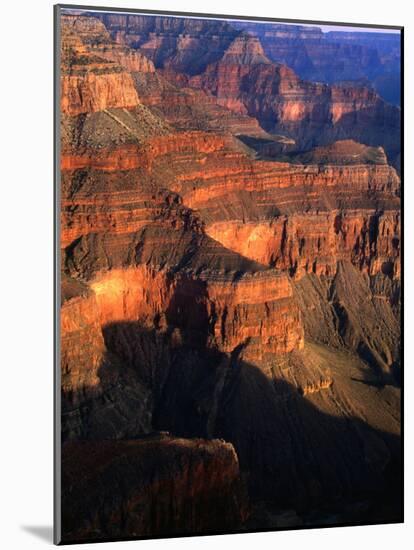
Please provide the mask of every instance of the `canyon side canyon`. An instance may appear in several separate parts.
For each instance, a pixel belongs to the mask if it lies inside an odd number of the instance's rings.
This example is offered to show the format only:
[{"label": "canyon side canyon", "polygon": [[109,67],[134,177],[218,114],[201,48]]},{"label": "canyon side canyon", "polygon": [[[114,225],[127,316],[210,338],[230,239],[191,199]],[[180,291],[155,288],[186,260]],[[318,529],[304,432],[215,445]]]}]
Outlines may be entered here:
[{"label": "canyon side canyon", "polygon": [[401,161],[399,89],[399,47],[396,35],[321,31],[318,27],[176,17],[63,11],[60,19],[60,220],[61,300],[60,327],[62,492],[62,542],[248,531],[307,526],[401,521]]}]

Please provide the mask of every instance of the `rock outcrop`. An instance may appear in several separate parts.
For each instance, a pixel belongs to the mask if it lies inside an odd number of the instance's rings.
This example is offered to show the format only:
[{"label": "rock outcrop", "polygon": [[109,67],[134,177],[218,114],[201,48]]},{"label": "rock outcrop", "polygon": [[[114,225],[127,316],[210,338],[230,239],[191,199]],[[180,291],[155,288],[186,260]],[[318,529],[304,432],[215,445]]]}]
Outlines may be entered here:
[{"label": "rock outcrop", "polygon": [[[396,504],[399,489],[391,486],[399,471],[400,295],[400,177],[389,161],[389,146],[398,127],[398,115],[371,90],[343,88],[301,81],[292,70],[269,60],[259,40],[223,22],[100,13],[99,17],[67,15],[62,23],[61,216],[62,299],[61,332],[64,540],[159,536],[264,527],[256,518],[261,506],[295,510],[296,518],[320,506],[344,505],[356,498],[369,501],[366,518],[380,518],[378,503],[383,496]],[[173,434],[154,437],[153,431]],[[284,130],[278,136],[265,130]]]},{"label": "rock outcrop", "polygon": [[[124,70],[122,66],[107,58],[95,54],[92,48],[88,48],[89,40],[108,40],[109,36],[106,30],[99,22],[89,18],[69,17],[62,18],[62,40],[61,89],[61,112],[70,116],[99,111],[108,108],[122,107],[130,108],[139,104],[139,99],[130,74]],[[86,35],[89,39],[86,43],[82,40]]]},{"label": "rock outcrop", "polygon": [[62,497],[63,533],[65,542],[78,542],[84,539],[96,541],[114,538],[154,537],[200,533],[206,534],[235,529],[241,525],[247,514],[247,504],[241,483],[237,456],[231,444],[217,440],[205,441],[199,439],[187,440],[161,434],[139,440],[87,442],[74,442],[64,446],[62,457],[63,489]]},{"label": "rock outcrop", "polygon": [[203,91],[185,86],[185,79],[182,83],[176,73],[160,71],[154,73],[144,72],[134,72],[133,75],[137,91],[142,102],[178,130],[203,130],[219,132],[229,132],[234,135],[244,135],[268,137],[267,133],[262,129],[256,119],[245,114],[237,113],[221,106],[213,96]]},{"label": "rock outcrop", "polygon": [[[306,149],[315,145],[325,144],[338,139],[349,138],[376,146],[384,146],[393,159],[400,149],[399,141],[400,113],[398,108],[387,104],[371,89],[364,87],[351,87],[310,82],[301,80],[291,69],[284,65],[271,63],[260,51],[256,56],[235,56],[225,52],[220,60],[207,66],[203,73],[189,78],[189,85],[209,91],[216,96],[220,104],[232,110],[257,118],[264,129],[274,133],[281,133],[292,137],[301,149]],[[257,38],[245,38],[257,44]]]},{"label": "rock outcrop", "polygon": [[[99,16],[111,34],[119,43],[131,46],[150,58],[169,80],[211,92],[220,104],[237,113],[257,118],[264,130],[287,135],[295,140],[299,148],[303,149],[340,139],[349,138],[376,146],[384,146],[393,163],[400,150],[400,109],[384,102],[366,81],[357,81],[366,76],[374,82],[378,78],[386,78],[381,59],[390,55],[390,46],[379,41],[380,54],[375,50],[373,42],[340,40],[334,35],[330,38],[322,35],[320,29],[270,24],[262,25],[237,22],[234,26],[224,21],[208,21],[204,20],[137,16],[108,15]],[[391,46],[393,53],[398,47],[395,38]],[[347,83],[352,77],[357,84]]]},{"label": "rock outcrop", "polygon": [[201,72],[210,63],[219,58],[222,53],[240,32],[225,21],[212,21],[200,19],[172,17],[151,17],[138,15],[94,14],[94,18],[100,19],[111,34],[112,38],[118,43],[125,44],[133,48],[137,48],[158,67],[184,70],[194,74]]},{"label": "rock outcrop", "polygon": [[376,32],[324,32],[318,27],[291,25],[283,25],[275,23],[257,24],[246,22],[237,22],[236,27],[259,38],[267,55],[272,61],[282,63],[292,68],[302,79],[331,83],[349,81],[373,86],[386,101],[400,105],[400,33],[395,34]]}]

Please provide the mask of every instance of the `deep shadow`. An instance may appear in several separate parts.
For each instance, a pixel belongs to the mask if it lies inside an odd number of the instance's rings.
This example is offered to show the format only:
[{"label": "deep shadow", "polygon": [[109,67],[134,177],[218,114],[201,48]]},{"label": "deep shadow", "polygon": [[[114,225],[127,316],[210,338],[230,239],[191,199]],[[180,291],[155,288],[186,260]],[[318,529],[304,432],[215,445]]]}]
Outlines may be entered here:
[{"label": "deep shadow", "polygon": [[381,389],[384,388],[385,384],[382,380],[373,379],[363,378],[359,378],[351,377],[351,380],[369,386]]},{"label": "deep shadow", "polygon": [[[164,432],[182,438],[222,439],[232,443],[237,453],[242,479],[248,493],[251,515],[244,526],[228,524],[228,530],[239,529],[257,530],[278,527],[277,518],[282,510],[294,510],[298,522],[309,525],[332,523],[341,524],[396,522],[402,520],[401,483],[401,441],[398,435],[374,428],[360,418],[352,416],[347,405],[339,408],[333,393],[330,399],[319,400],[307,396],[276,371],[243,360],[243,351],[250,341],[245,340],[231,354],[223,353],[216,346],[217,313],[208,297],[207,282],[183,274],[175,279],[174,293],[166,310],[147,323],[126,321],[109,323],[101,328],[106,349],[98,373],[99,385],[78,395],[63,396],[62,440],[73,443],[63,445],[63,480],[65,480],[65,464],[71,467],[70,483],[63,482],[63,517],[73,525],[82,524],[78,532],[71,532],[71,538],[92,536],[105,539],[125,534],[129,511],[122,504],[131,497],[122,472],[111,461],[99,466],[99,452],[92,469],[102,471],[102,493],[96,487],[96,478],[86,511],[74,497],[89,491],[74,491],[74,487],[88,479],[88,463],[83,464],[83,454],[78,452],[75,465],[65,453],[78,440],[103,441],[142,440]],[[158,536],[176,533],[170,511],[174,498],[165,468],[162,481],[157,481],[157,472],[152,472],[150,483],[158,483],[161,496],[146,504],[154,507],[152,527],[145,535]],[[186,514],[206,514],[205,508],[191,512],[191,499],[186,505]],[[374,399],[373,408],[381,406],[380,396],[374,390],[369,398]],[[211,502],[223,507],[219,490]],[[170,474],[183,465],[171,463]],[[145,490],[133,499],[146,499]],[[88,518],[75,516],[81,508]],[[335,381],[333,387],[318,391],[335,392]],[[202,534],[189,528],[187,534]],[[109,493],[103,488],[114,483]],[[220,338],[226,338],[223,324]],[[134,480],[129,466],[127,475]],[[217,528],[212,519],[211,530]]]},{"label": "deep shadow", "polygon": [[[196,323],[177,314],[183,304],[181,290],[167,313],[168,324],[158,329],[149,329],[136,322],[111,323],[102,329],[107,350],[99,374],[101,381],[101,395],[88,400],[81,409],[81,421],[87,428],[79,435],[70,435],[68,439],[137,439],[148,433],[166,432],[185,438],[221,438],[232,443],[237,451],[242,475],[248,489],[252,513],[245,528],[251,530],[274,528],[278,525],[256,511],[263,505],[267,511],[294,509],[301,521],[310,525],[323,524],[334,516],[336,524],[355,524],[401,521],[401,445],[399,437],[373,428],[359,418],[326,414],[316,407],[293,386],[283,379],[270,377],[257,366],[209,347],[210,328],[207,317],[201,312]],[[103,538],[113,537],[119,530],[112,531],[107,514],[112,513],[110,503],[98,502],[97,513],[105,534]],[[69,488],[62,486],[67,513],[77,509],[76,502],[71,502]],[[154,524],[153,536],[169,533]],[[201,301],[193,304],[195,311],[202,307]],[[68,422],[73,422],[73,409],[68,416]]]},{"label": "deep shadow", "polygon": [[294,140],[288,140],[282,135],[279,140],[274,134],[273,139],[247,135],[238,135],[237,138],[248,147],[255,152],[256,157],[262,159],[273,160],[284,159],[284,156],[287,155],[289,150],[295,148]]},{"label": "deep shadow", "polygon": [[53,526],[21,526],[21,529],[31,534],[37,538],[53,545]]},{"label": "deep shadow", "polygon": [[314,147],[326,145],[338,140],[350,139],[371,146],[382,146],[386,152],[389,163],[399,171],[398,160],[401,150],[401,109],[386,103],[382,105],[375,104],[371,107],[359,109],[342,115],[337,121],[333,122],[329,113],[326,111],[319,117],[316,112],[320,105],[315,105],[315,116],[310,119],[306,119],[290,124],[278,123],[274,116],[270,119],[255,114],[263,129],[271,133],[281,134],[293,138],[296,143],[295,151],[287,154],[286,158],[294,159],[296,154],[306,152]]},{"label": "deep shadow", "polygon": [[[229,361],[218,355],[213,362],[203,361],[205,354],[198,355],[193,368],[185,361],[186,353],[181,349],[183,355],[170,371],[160,399],[155,405],[154,422],[156,428],[187,437],[203,436],[218,437],[234,443],[242,469],[247,475],[250,495],[253,500],[266,500],[282,508],[291,507],[304,512],[328,502],[332,505],[344,500],[381,494],[388,481],[388,470],[395,476],[394,465],[399,463],[399,437],[375,430],[358,418],[331,416],[320,411],[293,386],[282,379],[270,379],[256,366],[243,361]],[[198,419],[198,425],[206,427],[201,431],[192,429],[194,419]]]},{"label": "deep shadow", "polygon": [[[385,104],[381,107],[384,120],[383,124],[375,124],[376,116],[376,106],[369,108],[365,108],[354,112],[343,114],[333,127],[333,134],[340,134],[342,139],[353,139],[362,143],[373,146],[382,146],[385,150],[389,163],[395,167],[397,157],[401,151],[401,110],[393,105]],[[330,140],[329,131],[327,137],[324,136],[324,142]],[[356,136],[355,132],[355,128],[359,128]]]}]

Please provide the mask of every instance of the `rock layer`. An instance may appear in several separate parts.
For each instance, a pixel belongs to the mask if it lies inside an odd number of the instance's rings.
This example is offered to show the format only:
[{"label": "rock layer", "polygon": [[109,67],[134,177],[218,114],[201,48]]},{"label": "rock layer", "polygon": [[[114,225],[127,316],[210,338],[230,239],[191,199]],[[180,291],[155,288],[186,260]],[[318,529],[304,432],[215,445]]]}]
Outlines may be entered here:
[{"label": "rock layer", "polygon": [[220,60],[208,66],[202,74],[191,77],[188,81],[191,86],[208,90],[217,97],[219,103],[234,111],[247,114],[258,119],[265,129],[272,132],[286,134],[295,139],[300,148],[304,149],[319,144],[323,144],[346,137],[374,145],[384,146],[393,158],[399,152],[399,135],[400,113],[398,108],[388,105],[372,89],[360,87],[331,86],[324,84],[303,81],[289,68],[284,65],[270,63],[266,58],[242,56],[240,64],[237,56],[230,55],[226,52]]},{"label": "rock layer", "polygon": [[352,84],[372,85],[386,101],[400,105],[400,33],[391,34],[379,32],[324,32],[318,27],[310,27],[291,25],[287,26],[275,23],[253,24],[246,22],[238,22],[237,27],[259,38],[267,55],[272,61],[285,64],[294,69],[302,79],[331,83],[348,81]]},{"label": "rock layer", "polygon": [[241,485],[237,456],[231,444],[220,441],[186,440],[161,435],[133,441],[122,441],[80,442],[68,444],[64,447],[62,460],[63,480],[62,508],[65,542],[75,542],[86,538],[95,541],[114,538],[182,535],[197,532],[206,534],[235,528],[241,524],[246,514],[246,502]]},{"label": "rock layer", "polygon": [[[296,519],[319,506],[344,505],[356,498],[369,501],[366,519],[381,517],[380,499],[393,503],[392,517],[399,516],[398,501],[399,444],[400,180],[388,157],[399,115],[368,88],[337,87],[301,81],[292,70],[269,60],[258,40],[224,22],[107,14],[96,17],[70,15],[63,22],[62,62],[61,223],[62,289],[61,333],[64,530],[67,541],[125,536],[154,536],[263,527],[263,516],[256,525],[258,509],[294,508]],[[151,437],[154,430],[175,435]],[[267,134],[266,129],[295,136]]]}]

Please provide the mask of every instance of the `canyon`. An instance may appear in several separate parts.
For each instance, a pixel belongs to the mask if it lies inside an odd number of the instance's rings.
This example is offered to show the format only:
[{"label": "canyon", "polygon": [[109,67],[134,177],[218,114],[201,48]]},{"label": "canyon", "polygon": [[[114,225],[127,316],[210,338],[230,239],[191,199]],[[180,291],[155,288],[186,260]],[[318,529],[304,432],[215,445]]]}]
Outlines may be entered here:
[{"label": "canyon", "polygon": [[[104,14],[99,16],[115,41],[138,49],[153,61],[157,69],[173,82],[208,91],[218,98],[218,103],[238,113],[247,114],[258,120],[263,128],[274,134],[285,134],[296,141],[301,149],[326,144],[339,139],[354,139],[370,145],[385,147],[391,162],[395,164],[400,149],[399,108],[384,101],[374,89],[372,79],[378,78],[384,88],[391,88],[394,102],[399,103],[399,93],[389,82],[399,82],[399,35],[392,35],[388,40],[371,38],[362,33],[360,39],[353,34],[353,41],[343,33],[336,33],[345,36],[338,42],[330,42],[329,36],[322,38],[320,29],[289,27],[289,31],[278,32],[278,26],[265,23],[265,27],[251,23],[186,19],[170,17],[154,17],[150,23],[145,16]],[[308,71],[299,70],[301,65],[298,45],[303,45],[306,53],[305,57],[314,68]],[[372,50],[373,42],[379,44],[379,53]],[[332,76],[320,75],[329,68]],[[335,75],[334,67],[337,62],[340,74]],[[389,69],[391,74],[382,69],[384,62]],[[205,39],[210,40],[210,48],[206,47]],[[366,73],[369,67],[374,74]],[[332,40],[339,40],[334,33]],[[289,55],[283,53],[287,48]],[[292,62],[293,55],[297,63]]]},{"label": "canyon", "polygon": [[[63,540],[67,542],[242,531],[314,524],[367,522],[399,521],[401,481],[400,408],[401,378],[401,238],[400,109],[383,100],[372,88],[302,80],[291,66],[275,60],[268,43],[287,38],[273,27],[262,45],[262,29],[220,20],[95,13],[74,14],[69,11],[61,17],[60,214],[61,302],[60,316]],[[368,55],[365,46],[351,47],[358,55]]]},{"label": "canyon", "polygon": [[376,32],[371,28],[371,32],[348,32],[331,30],[327,32],[316,26],[303,25],[282,25],[275,23],[252,23],[239,21],[234,24],[238,29],[246,31],[259,38],[267,55],[273,61],[288,65],[303,79],[331,84],[338,83],[347,83],[351,86],[356,84],[373,87],[386,101],[395,105],[400,105],[400,77],[401,43],[399,34]]}]

